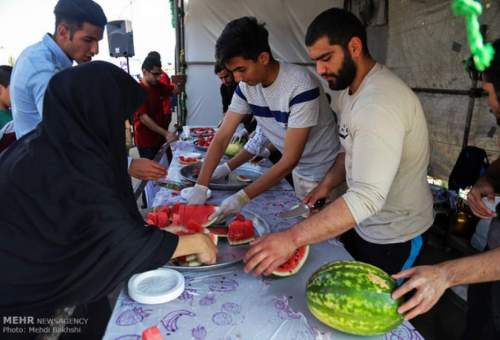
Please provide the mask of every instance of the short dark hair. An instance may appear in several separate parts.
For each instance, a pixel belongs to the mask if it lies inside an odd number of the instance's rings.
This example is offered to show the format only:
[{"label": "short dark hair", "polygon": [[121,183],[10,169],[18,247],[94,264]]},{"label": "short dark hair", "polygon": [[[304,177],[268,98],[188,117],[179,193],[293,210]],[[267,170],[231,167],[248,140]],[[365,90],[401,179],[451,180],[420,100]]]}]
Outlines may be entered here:
[{"label": "short dark hair", "polygon": [[217,74],[222,71],[226,69],[225,66],[218,62],[216,62],[214,66],[214,73]]},{"label": "short dark hair", "polygon": [[61,23],[65,23],[70,28],[70,40],[76,31],[82,27],[85,22],[92,24],[103,29],[107,22],[107,19],[100,5],[91,0],[59,0],[54,9],[54,13],[56,18],[55,29],[57,32],[57,28]]},{"label": "short dark hair", "polygon": [[160,68],[162,67],[161,61],[157,58],[155,57],[150,56],[146,57],[142,65],[142,70],[145,70],[150,71],[156,66]]},{"label": "short dark hair", "polygon": [[215,49],[216,49],[215,57],[217,62],[224,64],[230,59],[234,57],[241,57],[245,59],[250,59],[256,61],[259,55],[263,52],[268,52],[272,59],[272,55],[268,40],[268,32],[265,27],[265,23],[258,23],[256,17],[243,17],[235,20],[228,23],[217,40]]},{"label": "short dark hair", "polygon": [[155,51],[150,51],[147,56],[148,57],[153,57],[158,59],[161,60],[161,56],[159,52]]},{"label": "short dark hair", "polygon": [[0,68],[0,85],[7,87],[10,85],[10,81],[12,70],[13,69],[11,66],[7,65],[1,65]]},{"label": "short dark hair", "polygon": [[[500,94],[500,39],[496,39],[492,44],[495,50],[494,58],[491,62],[490,66],[483,72],[483,79],[488,82],[492,83],[494,87],[497,94]],[[500,100],[500,96],[498,99]]]},{"label": "short dark hair", "polygon": [[308,27],[305,39],[306,46],[311,46],[319,39],[325,36],[328,37],[329,43],[332,45],[340,45],[345,48],[353,37],[358,37],[361,41],[363,45],[363,52],[365,55],[369,55],[366,30],[362,23],[355,15],[348,11],[340,8],[331,8],[324,11],[317,16]]}]

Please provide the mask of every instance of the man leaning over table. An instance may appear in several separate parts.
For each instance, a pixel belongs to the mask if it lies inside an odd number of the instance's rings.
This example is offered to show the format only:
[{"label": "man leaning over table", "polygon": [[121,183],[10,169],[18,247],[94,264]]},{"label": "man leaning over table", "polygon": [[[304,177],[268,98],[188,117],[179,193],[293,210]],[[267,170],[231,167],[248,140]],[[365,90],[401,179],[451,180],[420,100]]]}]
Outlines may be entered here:
[{"label": "man leaning over table", "polygon": [[[500,157],[490,165],[485,174],[474,185],[468,195],[468,203],[473,213],[480,218],[493,218],[490,226],[487,249],[485,253],[445,262],[430,266],[416,266],[393,276],[397,279],[408,279],[403,285],[393,293],[393,298],[397,299],[409,292],[413,293],[409,299],[399,308],[399,312],[404,313],[407,320],[426,312],[432,308],[444,293],[446,289],[458,285],[469,284],[467,295],[467,307],[466,328],[462,340],[474,339],[489,340],[500,339],[500,221],[496,212],[485,205],[485,200],[494,202],[496,193],[500,193]],[[490,66],[483,72],[482,87],[488,95],[488,104],[497,121],[500,126],[500,38],[493,43],[496,52]]]},{"label": "man leaning over table", "polygon": [[412,265],[419,253],[422,245],[422,235],[433,223],[433,201],[426,179],[429,156],[429,142],[426,122],[419,100],[409,87],[384,66],[373,60],[368,51],[365,28],[354,15],[342,9],[332,8],[317,16],[307,30],[306,43],[310,57],[316,62],[316,71],[329,82],[330,89],[341,91],[335,101],[334,111],[340,113],[339,135],[345,151],[345,166],[339,175],[339,168],[332,168],[318,186],[304,201],[310,204],[327,195],[332,188],[333,179],[345,173],[348,189],[346,193],[317,213],[286,231],[267,235],[256,240],[245,256],[245,271],[268,275],[291,256],[298,247],[323,241],[341,235],[344,245],[355,259],[375,265],[390,273],[395,273]]},{"label": "man leaning over table", "polygon": [[[246,114],[253,114],[262,133],[265,138],[261,138],[262,143],[269,141],[283,154],[282,158],[264,174],[251,184],[223,201],[213,218],[218,218],[236,213],[253,198],[277,184],[288,174],[292,172],[297,196],[304,197],[309,190],[316,185],[336,159],[341,150],[335,130],[335,124],[321,86],[307,70],[303,67],[277,61],[273,58],[268,41],[268,33],[263,24],[259,24],[254,17],[244,17],[232,21],[224,29],[216,44],[216,59],[225,65],[239,83],[223,122],[209,148],[197,182],[189,199],[189,204],[203,204],[206,200],[207,186],[211,177],[218,177],[233,170],[226,163],[216,168],[235,130]],[[240,164],[253,158],[257,154],[244,149],[236,156]]]},{"label": "man leaning over table", "polygon": [[[56,21],[54,34],[46,33],[41,41],[25,49],[21,54],[16,62],[12,75],[10,91],[11,91],[13,119],[17,140],[35,128],[42,119],[44,95],[49,81],[54,74],[60,71],[71,67],[74,60],[79,64],[91,61],[92,57],[98,53],[98,43],[102,38],[107,19],[101,7],[95,2],[91,0],[59,0],[54,8],[54,12]],[[129,172],[132,176],[142,179],[150,179],[162,177],[166,174],[166,169],[160,165],[147,159],[135,159],[129,165]]]}]

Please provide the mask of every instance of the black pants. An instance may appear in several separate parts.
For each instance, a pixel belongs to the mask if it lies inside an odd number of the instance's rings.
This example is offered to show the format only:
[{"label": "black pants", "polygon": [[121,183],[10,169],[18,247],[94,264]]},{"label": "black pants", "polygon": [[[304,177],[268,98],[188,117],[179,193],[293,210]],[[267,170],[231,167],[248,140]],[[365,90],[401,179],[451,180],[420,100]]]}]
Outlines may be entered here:
[{"label": "black pants", "polygon": [[500,281],[495,282],[490,282],[470,285],[468,289],[467,305],[468,305],[466,320],[466,328],[462,340],[474,340],[478,339],[485,340],[500,340]]},{"label": "black pants", "polygon": [[154,159],[160,148],[161,147],[150,147],[148,148],[138,148],[138,151],[141,158],[146,158],[152,160]]},{"label": "black pants", "polygon": [[340,238],[348,252],[353,256],[355,260],[368,263],[378,267],[382,269],[391,275],[401,271],[411,252],[411,241],[401,243],[387,244],[377,244],[366,241],[360,237],[354,229],[352,229],[345,233]]},{"label": "black pants", "polygon": [[[101,340],[104,334],[111,315],[111,307],[106,297],[97,301],[76,307],[72,315],[68,318],[71,323],[66,325],[66,329],[57,340]],[[0,316],[0,339],[11,340],[35,340],[43,335],[47,335],[49,331],[47,321],[37,321],[42,320],[55,320],[53,317],[54,311],[47,311],[45,312],[33,312],[9,313],[9,315],[4,315]],[[32,317],[34,322],[19,322],[19,320],[5,320],[4,317],[15,317],[13,316],[26,317]],[[18,330],[20,327],[24,330],[21,332],[14,332],[14,329]],[[12,324],[17,321],[19,324]],[[55,324],[56,328],[60,325]]]},{"label": "black pants", "polygon": [[[160,148],[161,147],[151,147],[149,148],[138,148],[138,152],[141,158],[146,158],[152,160],[154,159]],[[144,190],[142,193],[142,208],[147,208],[147,202],[145,192]]]}]

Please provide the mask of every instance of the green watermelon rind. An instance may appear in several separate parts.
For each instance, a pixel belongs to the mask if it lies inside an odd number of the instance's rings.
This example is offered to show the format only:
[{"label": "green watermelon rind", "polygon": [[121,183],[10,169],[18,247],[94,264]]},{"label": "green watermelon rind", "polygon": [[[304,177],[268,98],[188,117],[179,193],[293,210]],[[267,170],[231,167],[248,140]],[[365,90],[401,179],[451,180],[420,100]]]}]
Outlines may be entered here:
[{"label": "green watermelon rind", "polygon": [[[308,280],[306,291],[306,300],[311,313],[322,322],[331,327],[347,333],[366,336],[383,334],[397,327],[404,320],[397,310],[401,303],[401,299],[396,301],[391,298],[391,294],[395,287],[395,282],[389,275],[377,267],[357,261],[338,261],[321,266]],[[374,274],[385,287],[375,284],[368,279],[363,279],[363,274]]]}]

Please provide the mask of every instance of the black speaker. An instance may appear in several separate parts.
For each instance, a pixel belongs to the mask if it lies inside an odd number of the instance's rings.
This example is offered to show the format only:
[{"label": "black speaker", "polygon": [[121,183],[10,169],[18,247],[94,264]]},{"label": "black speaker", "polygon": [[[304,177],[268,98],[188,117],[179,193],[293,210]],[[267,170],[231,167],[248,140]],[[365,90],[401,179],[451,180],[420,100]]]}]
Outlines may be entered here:
[{"label": "black speaker", "polygon": [[133,36],[132,26],[130,20],[117,20],[108,22],[106,26],[110,56],[115,57],[133,57],[135,53],[134,51]]}]

